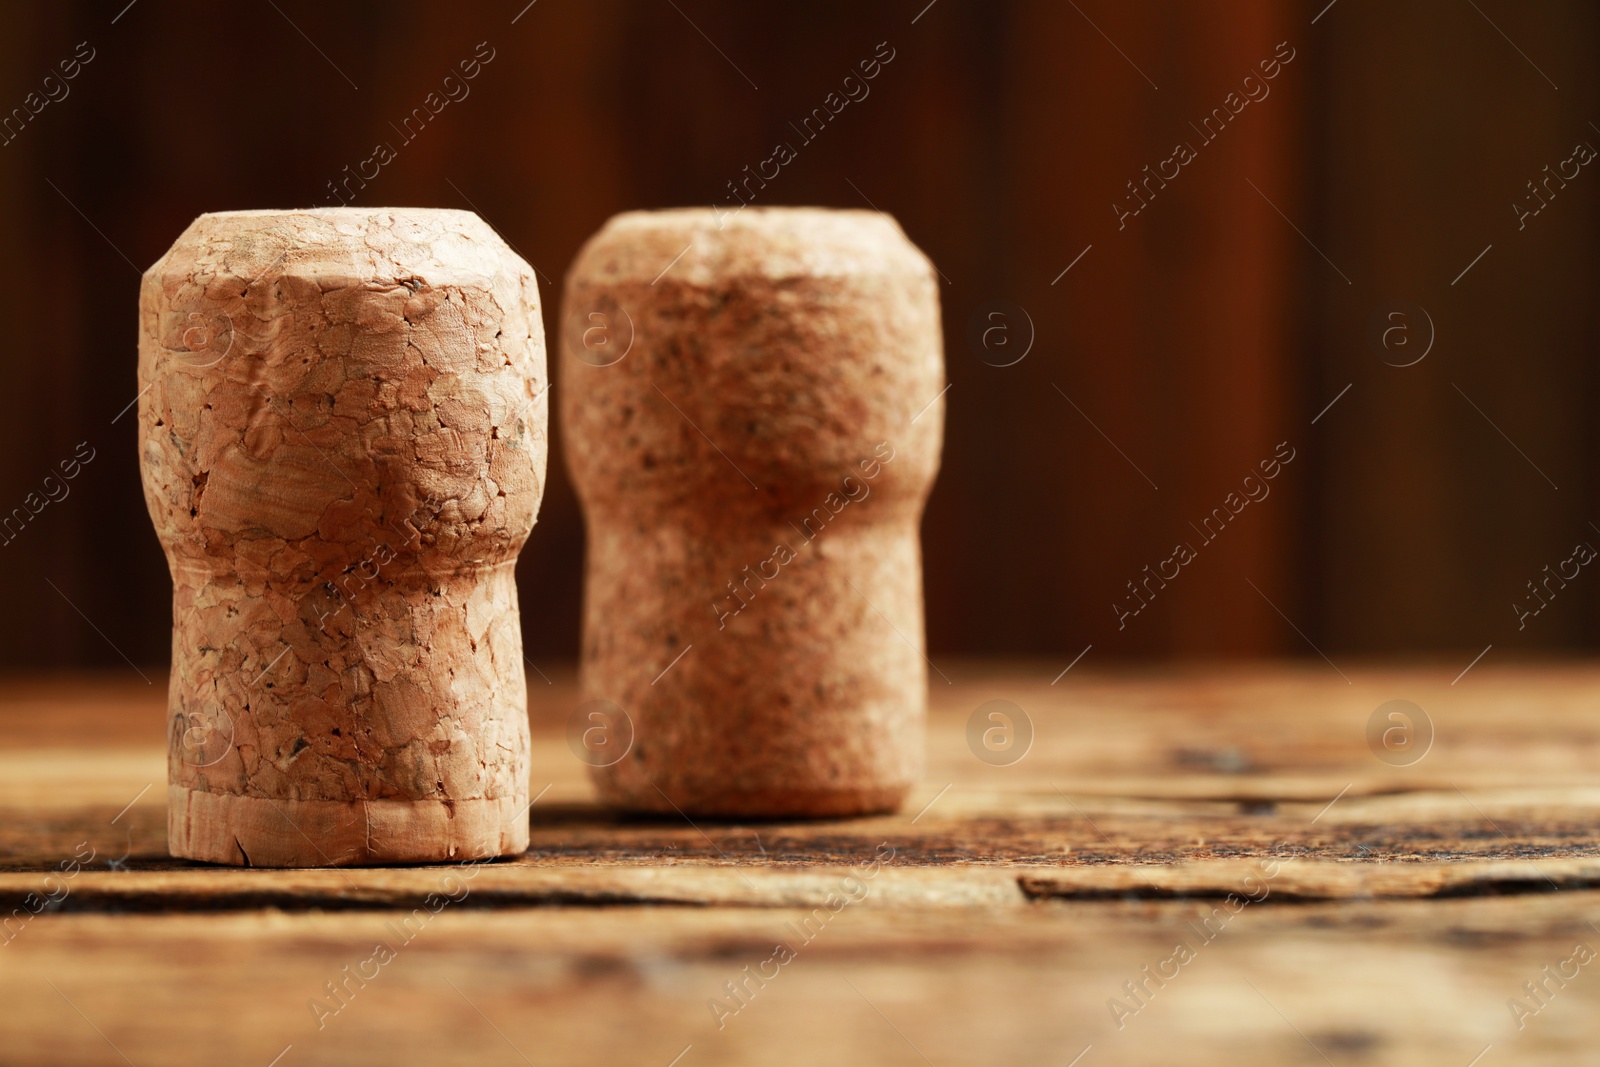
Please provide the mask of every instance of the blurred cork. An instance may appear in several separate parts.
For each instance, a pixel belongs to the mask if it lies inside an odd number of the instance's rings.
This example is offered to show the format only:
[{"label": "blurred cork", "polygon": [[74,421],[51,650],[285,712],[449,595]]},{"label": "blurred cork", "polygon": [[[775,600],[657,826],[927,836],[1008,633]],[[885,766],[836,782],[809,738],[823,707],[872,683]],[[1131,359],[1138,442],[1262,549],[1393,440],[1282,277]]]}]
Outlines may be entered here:
[{"label": "blurred cork", "polygon": [[240,866],[327,866],[476,859],[526,850],[529,737],[513,564],[538,511],[547,452],[545,354],[534,273],[480,219],[461,211],[341,208],[202,215],[144,276],[140,299],[139,438],[145,496],[175,583],[169,712],[169,849],[176,856]]},{"label": "blurred cork", "polygon": [[937,290],[931,265],[888,216],[870,212],[774,208],[725,213],[697,210],[628,213],[613,218],[585,246],[567,276],[563,315],[561,412],[568,460],[589,527],[581,681],[588,719],[582,734],[612,743],[607,758],[588,760],[603,799],[624,809],[732,816],[835,816],[895,810],[921,773],[927,680],[918,526],[940,456],[944,382]]}]

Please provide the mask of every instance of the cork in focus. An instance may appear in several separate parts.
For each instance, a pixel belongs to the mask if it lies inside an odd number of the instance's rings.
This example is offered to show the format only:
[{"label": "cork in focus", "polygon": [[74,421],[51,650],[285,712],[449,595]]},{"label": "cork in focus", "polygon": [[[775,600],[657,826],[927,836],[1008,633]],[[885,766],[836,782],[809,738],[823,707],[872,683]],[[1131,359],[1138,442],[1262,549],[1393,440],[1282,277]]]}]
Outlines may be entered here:
[{"label": "cork in focus", "polygon": [[325,866],[464,860],[519,853],[527,847],[529,740],[514,563],[540,505],[547,452],[547,378],[536,282],[532,270],[473,213],[446,210],[336,208],[211,214],[199,217],[144,277],[140,298],[139,441],[145,496],[174,580],[174,623],[169,708],[169,848],[174,856],[242,866]]}]

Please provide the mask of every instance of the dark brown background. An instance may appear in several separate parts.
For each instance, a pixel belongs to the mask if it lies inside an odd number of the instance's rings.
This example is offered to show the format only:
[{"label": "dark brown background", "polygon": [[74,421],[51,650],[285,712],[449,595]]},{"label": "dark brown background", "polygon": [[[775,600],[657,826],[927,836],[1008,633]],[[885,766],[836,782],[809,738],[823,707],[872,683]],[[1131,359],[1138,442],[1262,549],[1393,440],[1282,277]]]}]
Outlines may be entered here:
[{"label": "dark brown background", "polygon": [[[6,299],[0,430],[0,511],[16,506],[82,440],[98,452],[71,489],[0,551],[0,662],[13,666],[158,664],[166,659],[169,581],[140,496],[132,417],[137,277],[200,211],[324,203],[327,181],[360,160],[482,40],[497,50],[492,64],[361,193],[358,204],[474,206],[543,272],[547,330],[555,330],[560,277],[583,239],[619,209],[722,202],[726,182],[757,161],[883,40],[896,58],[768,187],[759,202],[880,207],[942,268],[950,389],[945,464],[924,524],[931,654],[1038,654],[1064,665],[1092,641],[1095,657],[1137,656],[1438,654],[1462,664],[1492,642],[1495,654],[1593,648],[1600,577],[1585,571],[1520,633],[1511,603],[1582,538],[1600,545],[1595,495],[1595,168],[1587,168],[1520,232],[1510,204],[1582,139],[1600,147],[1594,73],[1600,16],[1581,0],[1524,5],[1502,0],[1177,3],[921,1],[786,5],[735,0],[536,0],[487,4],[117,1],[6,6],[0,18],[0,110],[9,111],[83,40],[97,56],[0,156],[0,271]],[[567,660],[576,650],[583,530],[558,447],[541,519],[521,562],[525,632],[534,662]],[[1297,459],[1148,609],[1119,632],[1112,602],[1285,439]],[[1254,102],[1122,231],[1111,207],[1145,164],[1155,164],[1284,40],[1296,54]],[[1399,301],[1426,308],[1438,337],[1421,364],[1388,367],[1368,339],[1368,322]],[[1020,364],[993,368],[969,345],[969,326],[997,299],[1026,310],[1036,339]],[[1022,345],[1028,328],[1013,311],[1009,336]]]}]

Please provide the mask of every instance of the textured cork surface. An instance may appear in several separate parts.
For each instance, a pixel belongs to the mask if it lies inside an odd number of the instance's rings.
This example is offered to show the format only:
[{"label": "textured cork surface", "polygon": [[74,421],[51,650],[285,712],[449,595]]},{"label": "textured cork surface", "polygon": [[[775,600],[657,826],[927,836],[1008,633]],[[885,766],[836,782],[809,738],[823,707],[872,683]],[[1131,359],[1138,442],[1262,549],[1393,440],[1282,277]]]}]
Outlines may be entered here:
[{"label": "textured cork surface", "polygon": [[602,798],[626,809],[744,816],[841,815],[893,810],[920,774],[927,684],[918,526],[940,453],[944,384],[938,300],[932,267],[889,216],[856,210],[752,209],[719,217],[702,210],[627,213],[614,218],[585,245],[567,278],[563,319],[561,412],[571,468],[589,527],[580,695],[613,703],[614,754],[591,762]]},{"label": "textured cork surface", "polygon": [[547,379],[536,283],[532,271],[477,216],[460,211],[345,208],[204,215],[145,273],[139,307],[140,458],[147,502],[174,579],[173,665],[169,693],[169,848],[174,855],[234,865],[316,866],[439,860],[519,853],[527,844],[528,732],[513,564],[538,511],[547,453]]}]

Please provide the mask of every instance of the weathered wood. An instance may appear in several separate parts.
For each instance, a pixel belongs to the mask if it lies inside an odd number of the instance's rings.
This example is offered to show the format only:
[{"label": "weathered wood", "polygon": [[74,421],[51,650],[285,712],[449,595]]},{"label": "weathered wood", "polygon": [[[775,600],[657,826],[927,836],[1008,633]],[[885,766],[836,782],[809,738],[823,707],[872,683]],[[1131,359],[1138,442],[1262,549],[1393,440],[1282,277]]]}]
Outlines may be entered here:
[{"label": "weathered wood", "polygon": [[[1585,968],[1519,1031],[1506,1003],[1580,944],[1600,941],[1586,920],[1600,905],[1596,894],[1562,893],[1539,898],[1247,908],[1223,924],[1214,901],[1056,904],[1001,911],[845,908],[823,922],[801,909],[557,909],[496,912],[449,910],[400,930],[401,915],[66,916],[35,923],[7,949],[0,981],[0,1045],[17,1061],[41,1064],[122,1064],[116,1048],[139,1067],[204,1062],[266,1064],[290,1046],[279,1067],[300,1063],[406,1062],[611,1064],[679,1064],[861,1062],[899,1064],[1071,1063],[1099,1063],[1298,1064],[1343,1063],[1466,1065],[1489,1044],[1491,1063],[1556,1063],[1560,1052],[1595,1036],[1599,986]],[[1159,987],[1143,975],[1168,960],[1181,940],[1195,956]],[[780,941],[792,946],[795,958],[753,979]],[[1144,980],[1154,992],[1136,1011],[1123,983]],[[393,959],[358,973],[380,943],[393,946]],[[740,1003],[729,996],[729,983],[746,983]],[[812,941],[794,932],[809,919]]]},{"label": "weathered wood", "polygon": [[[969,664],[933,692],[928,774],[901,815],[814,823],[621,818],[599,808],[565,734],[577,694],[570,671],[533,685],[532,847],[521,858],[476,866],[317,870],[214,869],[165,856],[161,783],[162,697],[139,684],[32,682],[6,686],[0,710],[0,1063],[234,1063],[337,1063],[403,1058],[426,1062],[671,1064],[768,1062],[1005,1063],[1302,1063],[1455,1064],[1552,1063],[1600,1039],[1600,985],[1577,957],[1600,949],[1600,786],[1593,782],[1600,669],[1476,670],[1454,688],[1449,671],[1351,671],[1351,685],[1317,668],[1169,672],[1143,677],[1073,673],[1052,688],[1050,669]],[[1412,767],[1390,767],[1368,749],[1367,718],[1396,695],[1418,702],[1438,727],[1431,751]],[[967,719],[982,702],[1013,699],[1036,727],[1031,750],[1009,768],[980,762],[967,747]]]}]

